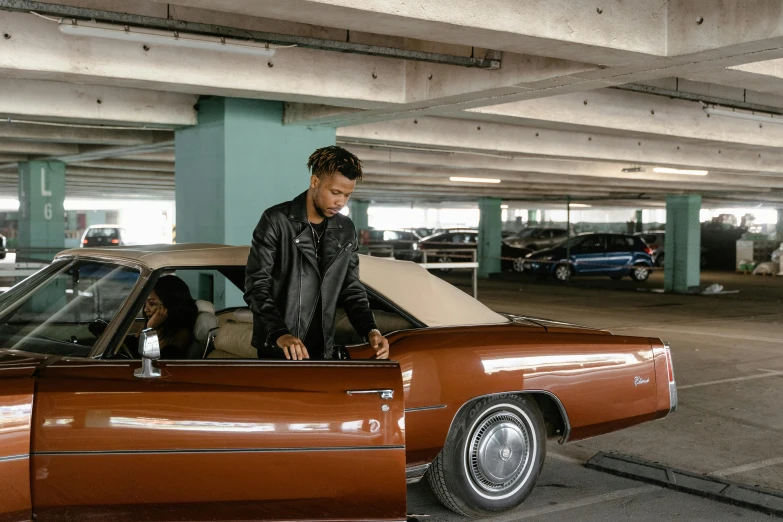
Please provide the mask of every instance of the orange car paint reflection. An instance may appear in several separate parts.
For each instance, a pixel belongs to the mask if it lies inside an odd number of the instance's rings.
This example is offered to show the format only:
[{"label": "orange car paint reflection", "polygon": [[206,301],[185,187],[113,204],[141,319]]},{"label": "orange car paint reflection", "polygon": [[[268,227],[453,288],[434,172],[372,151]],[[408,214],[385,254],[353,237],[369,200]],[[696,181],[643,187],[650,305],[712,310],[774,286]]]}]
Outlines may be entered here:
[{"label": "orange car paint reflection", "polygon": [[[76,506],[95,506],[88,516],[118,517],[131,503],[140,513],[166,503],[172,516],[188,513],[196,502],[205,507],[198,519],[234,519],[255,504],[254,518],[281,520],[311,518],[314,512],[328,519],[405,519],[405,430],[400,370],[396,363],[320,363],[316,372],[313,363],[205,361],[195,362],[159,362],[164,377],[145,381],[132,376],[138,362],[61,361],[45,368],[38,382],[33,461],[35,512],[60,517]],[[382,400],[377,393],[350,395],[345,391],[380,388],[396,390],[393,400]],[[359,491],[365,500],[359,503],[352,499]],[[312,511],[295,511],[307,505]]]},{"label": "orange car paint reflection", "polygon": [[[390,336],[392,358],[400,362],[405,393],[408,465],[427,463],[435,458],[444,444],[451,422],[461,407],[474,398],[490,394],[526,391],[552,393],[562,404],[570,424],[569,440],[579,440],[650,420],[658,417],[659,401],[665,401],[668,412],[668,382],[661,388],[649,338],[611,336],[606,332],[559,327],[547,331],[543,328],[510,324],[479,327],[460,327],[403,332]],[[351,352],[356,358],[372,356],[365,347]],[[659,396],[665,391],[665,399]]]},{"label": "orange car paint reflection", "polygon": [[34,382],[30,379],[0,379],[0,521],[30,520],[31,514],[30,475],[29,455],[30,451],[30,429],[33,404]]}]

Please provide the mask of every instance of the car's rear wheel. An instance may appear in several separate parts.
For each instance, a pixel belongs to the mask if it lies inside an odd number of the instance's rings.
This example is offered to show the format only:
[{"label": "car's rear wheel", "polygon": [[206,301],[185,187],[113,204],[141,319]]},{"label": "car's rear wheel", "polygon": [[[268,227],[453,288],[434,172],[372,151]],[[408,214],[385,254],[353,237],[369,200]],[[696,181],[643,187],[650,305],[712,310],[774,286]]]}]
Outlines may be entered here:
[{"label": "car's rear wheel", "polygon": [[[452,259],[450,257],[446,256],[441,256],[438,260],[439,263],[451,263]],[[447,272],[451,271],[451,268],[441,268],[440,270],[443,272]]]},{"label": "car's rear wheel", "polygon": [[512,268],[514,272],[520,272],[518,273],[524,272],[524,263],[525,259],[521,257],[519,257],[514,259],[512,264]]},{"label": "car's rear wheel", "polygon": [[459,514],[476,517],[490,515],[515,508],[525,500],[534,487],[543,465],[546,449],[546,434],[543,418],[534,400],[523,396],[504,394],[482,399],[464,408],[455,419],[443,449],[430,467],[427,474],[429,483],[434,493],[445,506]]},{"label": "car's rear wheel", "polygon": [[571,278],[572,272],[571,266],[565,263],[561,263],[556,266],[554,274],[557,280],[563,282],[567,282]]},{"label": "car's rear wheel", "polygon": [[641,282],[646,281],[649,277],[651,270],[647,265],[642,264],[638,264],[633,267],[631,274],[632,278],[637,281]]}]

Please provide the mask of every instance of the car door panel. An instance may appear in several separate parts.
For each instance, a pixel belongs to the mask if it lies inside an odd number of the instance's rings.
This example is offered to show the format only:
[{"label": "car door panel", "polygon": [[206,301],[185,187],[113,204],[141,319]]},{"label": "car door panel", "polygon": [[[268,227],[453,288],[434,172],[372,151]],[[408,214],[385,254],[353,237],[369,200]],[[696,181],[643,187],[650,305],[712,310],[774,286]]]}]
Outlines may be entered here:
[{"label": "car door panel", "polygon": [[[132,377],[139,362],[66,362],[46,368],[37,390],[33,466],[33,492],[38,520],[57,519],[65,514],[115,519],[125,513],[192,518],[200,520],[239,519],[362,519],[395,520],[405,518],[404,403],[399,365],[388,362],[301,362],[227,361],[159,362],[162,378],[145,380]],[[377,392],[348,395],[346,391],[394,390],[394,398],[385,401]]]},{"label": "car door panel", "polygon": [[10,521],[31,520],[30,463],[29,458],[30,448],[30,428],[34,389],[34,380],[30,378],[14,378],[6,373],[18,373],[26,370],[20,367],[11,367],[0,373],[0,432],[0,521]]}]

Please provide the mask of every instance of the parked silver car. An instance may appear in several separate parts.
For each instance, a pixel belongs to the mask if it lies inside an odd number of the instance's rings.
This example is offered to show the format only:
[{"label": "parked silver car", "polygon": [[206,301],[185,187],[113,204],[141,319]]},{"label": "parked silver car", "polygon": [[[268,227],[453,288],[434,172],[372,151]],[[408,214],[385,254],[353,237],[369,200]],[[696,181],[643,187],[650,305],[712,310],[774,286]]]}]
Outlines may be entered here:
[{"label": "parked silver car", "polygon": [[504,243],[509,246],[516,248],[527,249],[534,251],[553,247],[563,242],[568,239],[568,232],[566,228],[548,227],[530,227],[522,230],[515,235],[504,238]]}]

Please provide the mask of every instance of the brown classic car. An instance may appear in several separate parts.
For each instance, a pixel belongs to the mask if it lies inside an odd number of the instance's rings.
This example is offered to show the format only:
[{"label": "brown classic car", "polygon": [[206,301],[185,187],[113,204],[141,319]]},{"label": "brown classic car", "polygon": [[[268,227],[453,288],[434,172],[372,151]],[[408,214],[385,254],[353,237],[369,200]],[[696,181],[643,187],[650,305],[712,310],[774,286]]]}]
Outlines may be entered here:
[{"label": "brown classic car", "polygon": [[[467,516],[493,513],[518,507],[534,487],[544,462],[547,440],[573,441],[664,417],[677,406],[670,349],[658,339],[621,336],[577,326],[498,314],[413,263],[362,256],[359,268],[380,328],[391,342],[391,361],[371,360],[373,352],[357,338],[343,312],[337,316],[337,343],[346,345],[350,360],[314,361],[260,361],[249,343],[253,320],[241,299],[247,248],[212,245],[163,246],[73,250],[61,253],[50,265],[0,296],[0,520],[316,520],[406,520],[406,483],[426,478],[444,505]],[[140,310],[157,277],[174,272],[188,283],[200,310],[188,359],[161,360],[156,336],[144,328]]]}]

